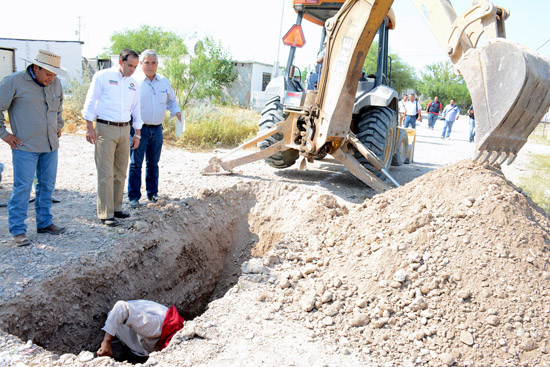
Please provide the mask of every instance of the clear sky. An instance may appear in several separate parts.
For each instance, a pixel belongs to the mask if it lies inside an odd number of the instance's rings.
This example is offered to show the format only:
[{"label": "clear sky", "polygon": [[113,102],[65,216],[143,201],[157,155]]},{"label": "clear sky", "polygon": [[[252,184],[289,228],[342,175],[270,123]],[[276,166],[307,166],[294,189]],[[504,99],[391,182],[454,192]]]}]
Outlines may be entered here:
[{"label": "clear sky", "polygon": [[[279,63],[285,66],[289,48],[280,43],[280,26],[282,17],[282,34],[286,33],[296,19],[290,0],[184,0],[179,2],[167,1],[116,1],[97,0],[93,1],[55,0],[49,3],[36,0],[4,1],[2,5],[2,30],[0,37],[63,40],[77,40],[78,17],[81,17],[81,39],[84,43],[83,56],[95,56],[110,45],[110,36],[116,31],[136,28],[144,24],[161,27],[186,37],[210,35],[221,42],[225,49],[229,51],[234,60],[250,60],[271,63],[275,62],[279,45]],[[396,30],[390,34],[390,48],[409,64],[420,70],[426,65],[439,61],[446,60],[446,56],[419,14],[411,0],[395,0],[393,7],[396,14]],[[550,38],[550,0],[501,0],[494,3],[510,10],[511,15],[506,24],[508,38],[535,50]],[[321,27],[310,24],[304,24],[306,47],[297,51],[296,63],[300,68],[313,63],[319,47]],[[471,2],[467,0],[453,0],[457,13],[464,11]],[[550,55],[550,42],[538,51],[544,55]]]}]

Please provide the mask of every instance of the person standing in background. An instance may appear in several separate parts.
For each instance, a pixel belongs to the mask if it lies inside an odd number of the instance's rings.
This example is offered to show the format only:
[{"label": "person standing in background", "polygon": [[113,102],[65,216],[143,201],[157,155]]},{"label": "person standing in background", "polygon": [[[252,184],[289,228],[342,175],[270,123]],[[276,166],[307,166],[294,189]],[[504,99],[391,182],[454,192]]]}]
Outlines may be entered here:
[{"label": "person standing in background", "polygon": [[405,104],[408,100],[408,96],[405,94],[402,99],[403,100],[399,101],[399,126],[403,126],[405,117],[406,115],[406,109]]},{"label": "person standing in background", "polygon": [[469,107],[468,113],[470,121],[470,127],[469,138],[469,142],[474,142],[475,134],[475,118],[473,104],[471,104],[470,109]]},{"label": "person standing in background", "polygon": [[409,96],[409,100],[405,103],[406,113],[404,125],[405,128],[409,128],[410,125],[414,129],[416,129],[416,121],[421,122],[422,120],[421,111],[421,107],[419,103],[415,98],[415,95],[411,93]]},{"label": "person standing in background", "polygon": [[445,120],[445,125],[443,129],[441,139],[449,139],[453,124],[460,116],[460,112],[459,107],[455,105],[455,101],[452,97],[449,103],[443,111],[443,115]]},{"label": "person standing in background", "polygon": [[428,115],[428,128],[433,130],[438,117],[440,112],[442,108],[442,104],[438,101],[438,97],[436,96],[435,96],[433,101],[432,102],[431,100],[426,109],[426,111]]}]

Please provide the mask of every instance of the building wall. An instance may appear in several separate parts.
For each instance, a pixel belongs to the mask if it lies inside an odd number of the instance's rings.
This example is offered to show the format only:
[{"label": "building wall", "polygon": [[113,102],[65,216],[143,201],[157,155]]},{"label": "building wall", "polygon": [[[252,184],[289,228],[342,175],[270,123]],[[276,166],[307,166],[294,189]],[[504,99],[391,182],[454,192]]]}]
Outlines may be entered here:
[{"label": "building wall", "polygon": [[[0,48],[10,49],[14,49],[15,55],[15,71],[19,71],[24,70],[30,63],[22,59],[33,60],[36,56],[39,49],[51,51],[61,56],[61,66],[69,70],[69,79],[76,78],[81,81],[82,73],[82,46],[83,42],[77,41],[61,41],[39,40],[9,39],[5,38],[0,38]],[[63,84],[67,85],[69,81],[61,78]]]},{"label": "building wall", "polygon": [[[237,78],[233,83],[231,88],[225,88],[222,92],[222,97],[224,101],[230,101],[245,107],[251,107],[256,108],[255,104],[258,95],[261,95],[270,79],[273,71],[273,65],[247,61],[244,62],[234,61],[233,65],[238,74]],[[282,67],[280,71],[282,72]]]},{"label": "building wall", "polygon": [[222,96],[225,101],[229,101],[233,103],[237,103],[242,106],[248,106],[251,91],[252,83],[252,78],[253,64],[247,63],[234,62],[233,66],[237,73],[237,77],[230,88],[225,88],[222,92]]}]

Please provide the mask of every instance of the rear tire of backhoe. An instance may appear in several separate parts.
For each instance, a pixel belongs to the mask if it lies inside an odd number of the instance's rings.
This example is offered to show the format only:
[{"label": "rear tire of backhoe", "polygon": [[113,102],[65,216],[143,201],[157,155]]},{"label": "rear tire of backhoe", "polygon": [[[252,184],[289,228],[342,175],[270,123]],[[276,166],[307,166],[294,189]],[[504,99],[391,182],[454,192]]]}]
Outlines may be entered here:
[{"label": "rear tire of backhoe", "polygon": [[[284,114],[282,105],[280,102],[280,97],[276,96],[269,100],[261,114],[262,114],[259,124],[259,132],[270,129],[277,123],[285,120],[288,114]],[[295,163],[299,156],[299,151],[292,149],[284,151],[278,152],[265,159],[265,162],[272,167],[279,169],[290,167]],[[277,133],[260,142],[257,145],[260,150],[263,150],[282,140],[284,135]]]},{"label": "rear tire of backhoe", "polygon": [[[357,127],[356,137],[384,163],[384,167],[387,171],[391,165],[394,149],[394,145],[397,122],[397,116],[394,110],[387,107],[372,107],[361,114]],[[368,170],[380,178],[386,177],[367,161],[369,160],[357,151],[354,154],[355,158]]]}]

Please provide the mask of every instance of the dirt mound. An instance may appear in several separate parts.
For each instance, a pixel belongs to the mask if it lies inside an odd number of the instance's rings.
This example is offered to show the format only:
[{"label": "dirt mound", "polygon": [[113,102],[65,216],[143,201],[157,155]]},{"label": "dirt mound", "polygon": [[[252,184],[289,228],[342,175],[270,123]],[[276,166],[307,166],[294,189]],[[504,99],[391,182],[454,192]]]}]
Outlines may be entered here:
[{"label": "dirt mound", "polygon": [[375,197],[350,210],[337,204],[334,199],[325,195],[316,197],[309,211],[317,219],[305,218],[299,226],[305,230],[286,234],[270,253],[284,260],[273,268],[279,272],[276,290],[269,298],[272,302],[280,302],[285,310],[321,338],[366,357],[399,365],[431,362],[437,365],[458,361],[460,365],[528,365],[549,360],[548,319],[550,300],[548,289],[549,221],[542,211],[504,178],[500,171],[466,162],[432,172],[400,188]]}]

